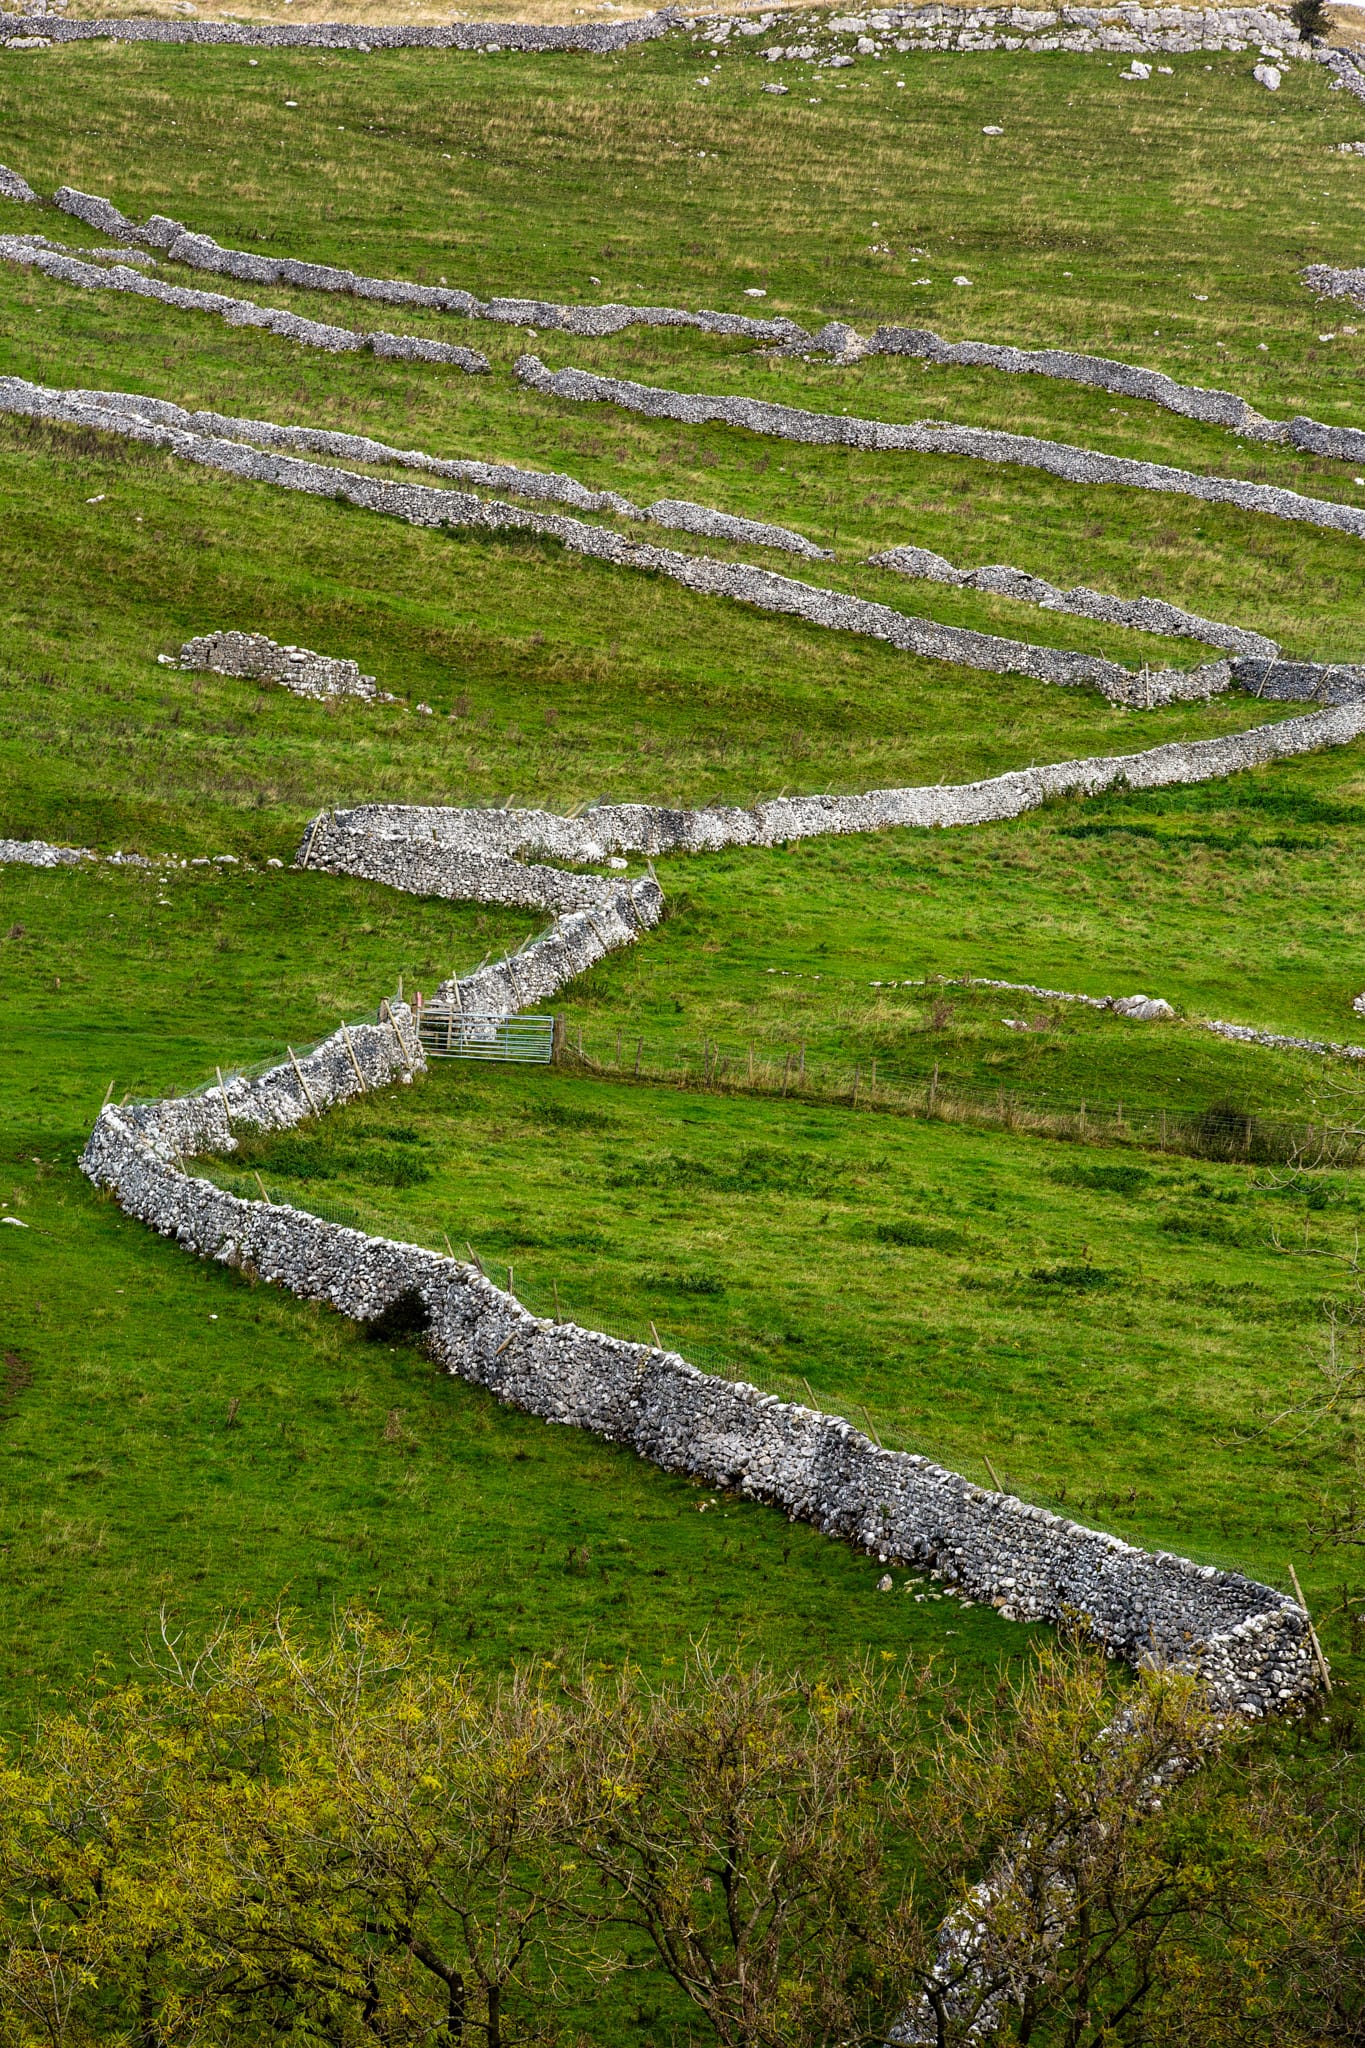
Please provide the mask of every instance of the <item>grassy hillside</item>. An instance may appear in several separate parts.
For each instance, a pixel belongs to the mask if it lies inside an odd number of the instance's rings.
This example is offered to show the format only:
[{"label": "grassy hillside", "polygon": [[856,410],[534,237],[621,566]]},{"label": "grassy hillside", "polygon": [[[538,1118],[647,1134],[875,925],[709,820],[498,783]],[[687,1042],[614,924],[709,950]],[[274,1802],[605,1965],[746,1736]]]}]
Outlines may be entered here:
[{"label": "grassy hillside", "polygon": [[[27,1229],[1,1229],[4,1695],[20,1724],[102,1652],[122,1663],[161,1603],[190,1618],[285,1599],[316,1616],[355,1596],[494,1659],[564,1645],[665,1658],[711,1627],[785,1658],[906,1647],[944,1652],[986,1693],[1028,1633],[896,1587],[837,1545],[518,1416],[329,1316],[185,1258],[92,1196],[73,1163],[105,1092],[151,1094],[316,1038],[404,980],[420,988],[526,936],[535,920],[281,870],[315,809],[368,800],[572,804],[602,796],[691,802],[943,780],[1242,728],[1285,711],[1236,696],[1150,713],[1117,712],[1095,696],[929,663],[517,541],[434,534],[220,477],[118,441],[0,419],[0,832],[152,853],[152,870],[0,871],[0,1195]],[[1349,1118],[1351,1068],[1220,1043],[1188,1021],[1208,1014],[1336,1040],[1361,1036],[1360,747],[1204,788],[1057,806],[1007,826],[661,863],[670,920],[563,998],[571,1032],[608,1065],[643,1038],[653,1079],[436,1073],[409,1097],[222,1168],[425,1242],[465,1241],[582,1320],[659,1331],[695,1357],[840,1404],[888,1435],[1131,1535],[1283,1579],[1291,1554],[1316,1605],[1339,1602],[1352,1568],[1313,1532],[1352,1501],[1359,1420],[1350,1397],[1318,1416],[1327,1300],[1350,1309],[1354,1275],[1317,1254],[1351,1251],[1359,1175],[1290,1176],[757,1096],[701,1096],[657,1084],[700,1041],[1019,1094],[1021,1100]],[[916,57],[810,78],[737,49],[719,63],[684,35],[608,60],[85,46],[0,55],[0,157],[45,192],[66,181],[248,246],[488,292],[921,323],[960,337],[1099,350],[1238,391],[1271,415],[1360,422],[1361,324],[1303,291],[1303,263],[1357,260],[1364,201],[1355,104],[1305,64],[1268,97],[1244,57],[1180,58],[1139,86],[1103,57]],[[0,373],[359,431],[432,452],[554,467],[643,503],[674,495],[794,526],[836,553],[807,577],[959,623],[1154,665],[1194,663],[1201,649],[869,570],[864,557],[897,541],[1184,606],[1270,633],[1305,658],[1360,658],[1359,541],[1234,510],[947,459],[808,448],[538,399],[508,374],[520,350],[688,390],[744,392],[878,418],[974,421],[1365,504],[1354,470],[1060,384],[881,359],[840,370],[665,329],[593,343],[240,285],[234,291],[324,319],[439,334],[485,350],[491,376],[321,353],[124,296],[85,294],[0,264]],[[323,709],[267,687],[157,667],[189,634],[231,625],[355,658],[403,703]],[[1153,1028],[993,993],[873,986],[944,973],[1167,996],[1186,1021]],[[9,206],[3,225],[82,247],[94,237],[62,214]]]}]

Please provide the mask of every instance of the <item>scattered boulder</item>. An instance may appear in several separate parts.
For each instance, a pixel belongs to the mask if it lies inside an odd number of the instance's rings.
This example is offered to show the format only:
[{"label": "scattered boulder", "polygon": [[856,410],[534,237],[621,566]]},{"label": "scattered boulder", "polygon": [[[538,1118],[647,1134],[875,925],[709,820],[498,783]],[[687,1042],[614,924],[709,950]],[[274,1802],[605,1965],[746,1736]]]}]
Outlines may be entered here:
[{"label": "scattered boulder", "polygon": [[1171,1005],[1162,999],[1149,997],[1142,994],[1135,994],[1131,996],[1111,999],[1109,1006],[1114,1013],[1136,1021],[1154,1021],[1174,1018],[1175,1013]]}]

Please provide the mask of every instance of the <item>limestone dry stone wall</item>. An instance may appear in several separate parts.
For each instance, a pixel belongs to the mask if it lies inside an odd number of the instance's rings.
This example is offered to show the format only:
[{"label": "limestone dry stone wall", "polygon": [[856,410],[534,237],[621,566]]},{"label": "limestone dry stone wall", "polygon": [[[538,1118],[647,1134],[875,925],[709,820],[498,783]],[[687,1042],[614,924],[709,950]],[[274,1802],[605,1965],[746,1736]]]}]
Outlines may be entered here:
[{"label": "limestone dry stone wall", "polygon": [[[1349,744],[1365,732],[1365,696],[1344,704],[1213,739],[1172,742],[1140,752],[1036,766],[965,785],[876,790],[853,796],[822,795],[773,799],[745,808],[718,805],[695,811],[640,804],[601,804],[574,818],[521,809],[474,810],[376,804],[317,814],[306,833],[300,858],[305,865],[365,876],[416,893],[457,896],[464,887],[467,860],[601,862],[613,856],[699,854],[739,846],[770,847],[811,836],[874,832],[888,828],[934,829],[975,825],[1019,817],[1057,797],[1094,795],[1117,788],[1157,788],[1211,780],[1321,748]],[[467,1007],[478,1007],[460,983]]]},{"label": "limestone dry stone wall", "polygon": [[931,550],[900,545],[869,558],[870,563],[909,576],[1002,595],[1038,606],[1158,635],[1194,639],[1239,655],[1258,655],[1275,661],[1281,653],[1276,642],[1249,629],[1226,625],[1151,598],[1124,599],[1080,586],[1065,589],[1008,565],[991,565],[964,571]]},{"label": "limestone dry stone wall", "polygon": [[474,375],[490,370],[488,359],[477,351],[420,337],[395,335],[382,331],[360,331],[307,320],[283,309],[259,306],[252,301],[170,285],[125,264],[88,264],[43,244],[43,238],[0,235],[0,259],[37,269],[49,277],[85,290],[121,292],[155,300],[181,310],[210,312],[233,326],[258,328],[305,346],[340,354],[368,350],[380,358],[425,361],[447,365]]},{"label": "limestone dry stone wall", "polygon": [[[1043,647],[907,614],[862,598],[807,584],[759,567],[654,547],[565,516],[533,512],[511,504],[423,486],[405,485],[260,450],[256,446],[198,434],[151,419],[141,402],[125,403],[119,394],[66,393],[9,378],[0,380],[0,410],[102,429],[168,449],[178,456],[242,478],[347,502],[415,524],[487,531],[525,530],[547,535],[572,552],[620,567],[665,576],[698,594],[720,596],[832,630],[867,634],[909,653],[998,674],[1021,674],[1047,683],[1094,687],[1112,700],[1146,709],[1175,700],[1205,698],[1236,681],[1230,664],[1216,661],[1189,671],[1133,672],[1100,657]],[[1318,672],[1319,694],[1327,701],[1354,693],[1353,671],[1332,669]],[[1265,674],[1257,693],[1275,695],[1273,676]]]},{"label": "limestone dry stone wall", "polygon": [[553,373],[532,353],[518,358],[515,373],[529,386],[547,395],[577,403],[608,403],[650,418],[675,420],[694,426],[716,423],[799,443],[850,446],[871,451],[944,454],[1035,468],[1079,484],[1117,484],[1136,489],[1177,494],[1365,536],[1365,510],[1269,485],[1198,474],[1138,459],[1109,455],[1050,440],[934,421],[895,424],[845,415],[820,414],[768,401],[676,391],[568,368]]},{"label": "limestone dry stone wall", "polygon": [[679,17],[673,8],[613,24],[596,23],[579,26],[544,26],[515,22],[416,24],[295,23],[285,24],[121,18],[69,19],[44,12],[0,17],[7,39],[35,34],[54,42],[89,40],[150,41],[178,44],[231,44],[252,47],[354,49],[364,51],[410,48],[481,50],[488,52],[557,51],[607,55],[668,33]]},{"label": "limestone dry stone wall", "polygon": [[[259,481],[348,501],[420,524],[531,527],[577,551],[623,566],[667,575],[691,589],[802,617],[827,629],[869,633],[905,650],[995,673],[1021,673],[1049,683],[1093,686],[1113,700],[1147,710],[1177,699],[1205,697],[1232,686],[1266,697],[1342,702],[1365,687],[1365,670],[1353,665],[1284,662],[1267,637],[1209,621],[1148,599],[1123,600],[1080,589],[1067,592],[1004,566],[964,573],[928,550],[894,549],[873,561],[935,580],[956,581],[1119,625],[1204,638],[1215,645],[1252,650],[1227,663],[1210,663],[1189,671],[1129,671],[1117,663],[927,620],[751,567],[654,549],[574,520],[529,517],[517,508],[456,493],[405,489],[332,467],[254,458],[258,448],[303,447],[479,480],[505,480],[534,501],[553,499],[640,517],[638,509],[611,493],[591,493],[570,478],[471,462],[449,462],[357,436],[186,410],[166,401],[115,392],[61,392],[15,380],[0,380],[0,409],[95,426],[170,447],[179,455]],[[824,558],[827,554],[799,534],[680,501],[661,500],[642,515],[710,534]]]},{"label": "limestone dry stone wall", "polygon": [[20,175],[0,163],[0,198],[20,203],[37,203],[37,195]]},{"label": "limestone dry stone wall", "polygon": [[[139,243],[162,251],[172,260],[252,282],[339,293],[541,329],[595,336],[612,335],[631,325],[691,327],[747,340],[774,343],[791,352],[825,353],[850,364],[869,354],[903,354],[953,366],[985,367],[1005,373],[1043,376],[1077,383],[1157,405],[1185,417],[1222,426],[1246,438],[1289,443],[1308,452],[1356,463],[1365,459],[1365,431],[1324,425],[1302,415],[1286,421],[1270,420],[1232,392],[1178,383],[1165,374],[1111,359],[1062,350],[1030,350],[977,342],[947,343],[929,329],[882,326],[867,340],[843,323],[831,322],[813,335],[794,321],[656,307],[576,306],[513,298],[480,301],[467,291],[374,278],[330,266],[230,249],[160,214],[135,224],[104,198],[64,186],[53,196],[55,205],[122,244]],[[1337,278],[1355,275],[1318,269],[1305,275]]]},{"label": "limestone dry stone wall", "polygon": [[277,1130],[420,1069],[422,1056],[412,1012],[395,1000],[380,1025],[344,1028],[312,1053],[251,1080],[239,1078],[190,1098],[103,1109],[84,1151],[82,1169],[133,1215],[201,1257],[212,1257],[363,1322],[415,1297],[427,1323],[429,1349],[443,1366],[546,1421],[583,1428],[670,1469],[770,1504],[881,1557],[929,1567],[957,1592],[1021,1621],[1074,1617],[1113,1653],[1138,1663],[1154,1659],[1198,1671],[1225,1707],[1257,1716],[1286,1708],[1312,1691],[1315,1680],[1307,1618],[1291,1600],[1242,1576],[1155,1554],[978,1486],[922,1457],[882,1450],[846,1422],[699,1371],[676,1354],[536,1317],[470,1267],[415,1246],[367,1236],[287,1206],[242,1199],[185,1170],[195,1152],[233,1150],[235,1125]]},{"label": "limestone dry stone wall", "polygon": [[348,295],[388,303],[413,306],[506,324],[561,330],[589,337],[606,337],[632,325],[689,328],[758,342],[783,343],[812,339],[797,323],[709,310],[691,312],[673,308],[612,305],[584,306],[513,297],[481,300],[463,289],[371,277],[333,266],[228,248],[170,218],[155,214],[139,226],[103,198],[64,186],[54,194],[54,204],[98,231],[124,243],[136,242],[164,252],[168,259],[249,282]]},{"label": "limestone dry stone wall", "polygon": [[[1078,992],[1057,990],[1040,985],[969,975],[952,978],[960,985],[1026,993],[1048,1000],[1078,1004],[1102,1011],[1107,1010],[1137,1021],[1162,1021],[1175,1018],[1176,1011],[1162,999],[1139,995],[1099,998]],[[1274,1050],[1296,1051],[1354,1061],[1365,1060],[1365,1046],[1271,1033],[1252,1027],[1215,1019],[1195,1018],[1190,1020],[1196,1027],[1236,1042],[1248,1043]],[[922,981],[876,983],[872,986],[898,987],[927,985]],[[1357,997],[1357,1003],[1365,1007],[1365,999]]]},{"label": "limestone dry stone wall", "polygon": [[1300,415],[1285,422],[1268,418],[1235,394],[1215,388],[1181,384],[1164,373],[1110,359],[1061,350],[1029,350],[971,341],[948,344],[929,329],[879,327],[868,343],[849,350],[847,359],[855,360],[859,354],[898,354],[947,366],[982,367],[1008,374],[1032,375],[1071,382],[1153,404],[1186,418],[1223,427],[1243,438],[1289,444],[1308,452],[1355,463],[1365,459],[1365,430],[1329,426]]},{"label": "limestone dry stone wall", "polygon": [[612,514],[720,539],[762,546],[812,559],[831,559],[830,553],[791,529],[748,519],[688,501],[663,499],[642,509],[616,492],[595,490],[562,473],[528,470],[509,464],[437,457],[418,450],[404,449],[365,436],[202,411],[190,412],[169,402],[135,394],[88,392],[79,394],[85,400],[117,408],[154,422],[183,428],[190,432],[246,442],[260,447],[314,453],[356,461],[402,467],[495,490],[534,502],[565,503],[580,511]]}]

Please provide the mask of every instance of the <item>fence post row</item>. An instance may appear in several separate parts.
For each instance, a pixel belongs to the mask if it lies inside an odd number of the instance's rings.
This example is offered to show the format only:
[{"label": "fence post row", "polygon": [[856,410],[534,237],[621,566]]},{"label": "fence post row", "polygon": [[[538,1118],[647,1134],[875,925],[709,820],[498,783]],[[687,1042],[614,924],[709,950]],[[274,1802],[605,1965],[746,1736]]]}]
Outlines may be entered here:
[{"label": "fence post row", "polygon": [[[848,1068],[806,1064],[807,1043],[784,1051],[779,1071],[776,1047],[771,1059],[760,1058],[755,1040],[730,1054],[704,1032],[693,1054],[685,1043],[670,1056],[666,1052],[649,1077],[661,1085],[717,1091],[750,1090],[784,1097],[809,1089],[812,1097],[894,1113],[997,1126],[1008,1130],[1033,1129],[1089,1143],[1139,1145],[1217,1160],[1250,1161],[1259,1155],[1290,1158],[1302,1165],[1310,1152],[1316,1167],[1349,1165],[1365,1158],[1365,1134],[1344,1128],[1314,1126],[1238,1111],[1135,1109],[1119,1100],[1111,1107],[1082,1097],[1078,1104],[1041,1100],[1033,1104],[1002,1084],[982,1092],[947,1086],[937,1060],[927,1079],[886,1077],[877,1058]],[[598,1056],[587,1049],[581,1024],[576,1035],[576,1062],[585,1069],[641,1079],[645,1074],[645,1040],[639,1036],[632,1057],[621,1025]],[[550,1023],[557,1059],[567,1050],[567,1029],[562,1018]]]}]

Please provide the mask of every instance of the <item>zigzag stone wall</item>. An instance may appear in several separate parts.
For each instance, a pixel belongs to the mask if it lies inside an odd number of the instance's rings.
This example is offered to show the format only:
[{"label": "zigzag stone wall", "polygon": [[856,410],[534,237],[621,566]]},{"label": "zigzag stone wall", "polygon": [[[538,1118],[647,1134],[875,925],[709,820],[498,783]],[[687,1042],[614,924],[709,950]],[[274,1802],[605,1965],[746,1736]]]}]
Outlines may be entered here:
[{"label": "zigzag stone wall", "polygon": [[524,383],[543,394],[579,403],[609,403],[646,417],[676,420],[694,426],[717,423],[790,441],[821,445],[842,445],[880,452],[900,451],[958,456],[1035,468],[1079,484],[1117,484],[1148,491],[1172,493],[1365,536],[1365,510],[1303,495],[1280,487],[1196,474],[1166,465],[1100,453],[1069,444],[986,429],[926,421],[900,425],[844,415],[820,414],[768,401],[684,393],[567,368],[553,373],[532,353],[518,358],[515,372]]},{"label": "zigzag stone wall", "polygon": [[387,1022],[341,1032],[300,1061],[192,1098],[102,1110],[83,1154],[82,1169],[129,1213],[183,1246],[366,1322],[414,1295],[426,1314],[430,1352],[448,1369],[545,1420],[586,1429],[664,1467],[734,1489],[878,1555],[933,1568],[954,1589],[1020,1621],[1080,1616],[1094,1637],[1135,1664],[1156,1657],[1200,1672],[1224,1705],[1255,1716],[1283,1709],[1309,1694],[1316,1684],[1306,1616],[1292,1601],[1239,1575],[1148,1552],[971,1483],[921,1457],[881,1450],[849,1424],[698,1371],[677,1355],[534,1317],[474,1269],[411,1245],[366,1236],[286,1206],[241,1199],[185,1172],[184,1161],[198,1151],[231,1152],[234,1125],[276,1130],[421,1068],[413,1013],[394,1001]]}]

